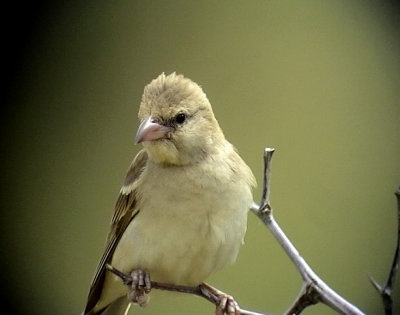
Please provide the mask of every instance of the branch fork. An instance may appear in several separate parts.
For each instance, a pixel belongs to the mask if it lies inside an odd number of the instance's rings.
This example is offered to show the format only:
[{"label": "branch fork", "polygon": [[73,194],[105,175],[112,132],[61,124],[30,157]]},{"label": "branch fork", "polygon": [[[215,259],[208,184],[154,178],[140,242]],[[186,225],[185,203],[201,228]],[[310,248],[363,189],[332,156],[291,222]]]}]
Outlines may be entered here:
[{"label": "branch fork", "polygon": [[[186,286],[163,283],[151,281],[151,288],[154,289],[164,290],[183,293],[196,295],[202,297],[216,306],[216,314],[219,315],[223,311],[220,307],[221,303],[221,297],[226,298],[231,298],[230,296],[215,288],[205,283],[203,283],[197,286]],[[131,275],[126,274],[108,264],[107,263],[106,269],[111,272],[122,280],[125,285],[130,286],[133,280]],[[258,313],[238,308],[234,313],[234,315],[265,315]]]},{"label": "branch fork", "polygon": [[400,256],[400,188],[399,186],[395,193],[397,199],[398,231],[397,240],[397,244],[391,267],[385,284],[381,287],[370,275],[369,277],[372,284],[379,294],[380,294],[385,312],[385,315],[393,315],[393,308],[392,291],[394,286],[396,274],[399,266]]},{"label": "branch fork", "polygon": [[[298,296],[285,314],[289,315],[296,314],[300,314],[305,308],[318,303],[322,303],[333,309],[339,313],[353,315],[363,315],[364,313],[358,308],[346,300],[333,290],[323,281],[318,276],[305,261],[291,242],[284,233],[275,220],[273,216],[273,210],[269,201],[272,156],[275,150],[267,147],[264,151],[264,167],[262,197],[259,205],[253,202],[251,210],[264,224],[271,232],[293,263],[303,279],[303,285]],[[226,294],[204,283],[194,287],[175,285],[150,281],[153,289],[167,290],[172,291],[197,295],[207,300],[217,306],[216,314],[223,314],[217,311],[221,301],[221,296],[229,297]],[[386,315],[392,315],[392,302],[391,293],[394,282],[396,271],[399,265],[400,237],[400,186],[396,193],[398,204],[398,216],[399,224],[397,248],[390,272],[386,284],[382,287],[374,280],[370,278],[371,282],[380,294],[382,298]],[[111,266],[107,264],[107,269],[119,277],[129,286],[132,282],[132,278]],[[262,314],[237,308],[235,315],[264,315]]]}]

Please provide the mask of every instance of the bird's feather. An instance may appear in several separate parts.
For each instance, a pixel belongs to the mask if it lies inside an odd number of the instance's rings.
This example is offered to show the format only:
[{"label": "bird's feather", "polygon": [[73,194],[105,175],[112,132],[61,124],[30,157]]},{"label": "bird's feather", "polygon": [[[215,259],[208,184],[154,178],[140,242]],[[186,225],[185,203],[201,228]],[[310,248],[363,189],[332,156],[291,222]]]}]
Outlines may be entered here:
[{"label": "bird's feather", "polygon": [[107,263],[126,273],[141,269],[150,274],[155,281],[186,285],[198,285],[214,272],[235,261],[246,230],[248,211],[252,203],[251,188],[254,184],[252,172],[226,139],[214,115],[209,101],[199,85],[184,76],[173,73],[167,76],[162,74],[145,87],[138,115],[140,122],[136,140],[143,143],[144,150],[140,151],[130,166],[116,204],[104,253],[92,283],[84,315],[121,315],[126,313],[130,304],[126,296],[129,291],[120,279],[106,270]]},{"label": "bird's feather", "polygon": [[112,218],[110,231],[107,238],[105,251],[99,263],[94,277],[92,281],[90,289],[84,314],[91,314],[92,310],[97,303],[101,295],[106,269],[106,264],[110,262],[115,249],[122,235],[129,224],[134,218],[138,214],[139,210],[136,206],[137,195],[136,195],[135,184],[140,177],[147,163],[147,154],[145,150],[141,150],[134,159],[129,168],[122,188],[116,203],[114,213]]}]

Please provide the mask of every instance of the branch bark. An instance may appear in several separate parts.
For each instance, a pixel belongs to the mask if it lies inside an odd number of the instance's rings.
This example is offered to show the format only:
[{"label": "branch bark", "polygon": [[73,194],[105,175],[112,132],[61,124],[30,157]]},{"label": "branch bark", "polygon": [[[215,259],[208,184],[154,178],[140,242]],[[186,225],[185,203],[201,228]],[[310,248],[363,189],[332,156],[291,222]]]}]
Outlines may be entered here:
[{"label": "branch bark", "polygon": [[393,315],[393,308],[392,291],[395,281],[396,273],[399,266],[400,254],[400,188],[399,186],[395,193],[397,199],[398,223],[397,245],[394,256],[392,264],[385,284],[381,287],[370,275],[370,280],[372,284],[378,292],[380,294],[385,312],[386,315]]},{"label": "branch bark", "polygon": [[[226,294],[211,286],[205,283],[199,285],[195,287],[170,284],[151,281],[151,288],[156,289],[177,292],[190,294],[199,296],[205,299],[210,302],[216,306],[218,306],[220,302],[220,296]],[[112,266],[108,264],[105,268],[120,278],[126,285],[130,286],[132,282],[132,277],[120,271]],[[242,309],[239,309],[235,315],[267,315]]]},{"label": "branch bark", "polygon": [[301,256],[297,250],[284,233],[275,220],[273,216],[273,211],[269,201],[270,187],[270,176],[272,157],[275,150],[271,148],[266,148],[264,152],[264,179],[262,196],[261,201],[259,206],[254,203],[251,209],[270,231],[284,250],[302,276],[304,285],[300,294],[286,314],[300,314],[306,307],[319,302],[323,303],[340,313],[347,314],[355,314],[360,315],[364,313],[355,306],[343,298],[322,281]]},{"label": "branch bark", "polygon": [[[290,315],[295,314],[299,314],[306,308],[314,304],[321,303],[325,304],[339,313],[353,315],[360,315],[364,314],[361,310],[346,300],[333,290],[323,281],[317,275],[306,262],[291,242],[287,237],[273,217],[273,210],[269,201],[272,157],[275,150],[271,148],[266,148],[264,152],[264,170],[262,196],[260,205],[253,203],[251,210],[264,224],[270,231],[298,270],[303,280],[303,285],[298,296],[285,314]],[[392,314],[392,303],[391,292],[394,284],[395,276],[399,264],[400,238],[400,186],[396,193],[398,204],[398,233],[397,248],[387,281],[383,288],[371,278],[371,282],[381,295],[384,305],[386,315]],[[154,282],[152,280],[151,285],[153,289],[166,290],[197,295],[207,300],[217,306],[219,305],[221,296],[226,294],[204,283],[194,287],[184,286]],[[130,275],[125,274],[111,266],[107,264],[107,269],[112,272],[123,280],[125,284],[130,284],[132,280]],[[255,312],[239,309],[237,315],[264,315]]]}]

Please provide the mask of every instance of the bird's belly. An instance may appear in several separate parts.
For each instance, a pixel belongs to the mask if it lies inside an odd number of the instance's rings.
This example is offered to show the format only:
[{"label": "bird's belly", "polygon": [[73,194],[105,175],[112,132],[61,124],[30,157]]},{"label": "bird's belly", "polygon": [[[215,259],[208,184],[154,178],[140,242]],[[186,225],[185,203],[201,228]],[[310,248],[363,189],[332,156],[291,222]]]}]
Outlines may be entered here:
[{"label": "bird's belly", "polygon": [[[186,285],[196,285],[201,283],[214,271],[235,260],[245,232],[247,211],[229,211],[221,210],[215,211],[203,204],[197,208],[191,203],[189,212],[187,205],[180,206],[176,204],[175,209],[161,209],[151,207],[139,213],[127,228],[116,249],[112,263],[113,266],[125,272],[129,272],[139,267],[149,272],[152,280],[162,282]],[[232,220],[226,220],[227,216],[233,216]]]}]

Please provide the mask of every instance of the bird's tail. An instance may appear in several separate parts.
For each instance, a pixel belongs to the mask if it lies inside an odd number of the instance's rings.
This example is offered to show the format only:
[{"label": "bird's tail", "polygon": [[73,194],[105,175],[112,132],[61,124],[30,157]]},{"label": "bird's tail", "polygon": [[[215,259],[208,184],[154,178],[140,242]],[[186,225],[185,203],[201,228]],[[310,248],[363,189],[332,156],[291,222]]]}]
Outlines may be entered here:
[{"label": "bird's tail", "polygon": [[126,296],[122,296],[113,302],[103,309],[96,312],[92,310],[87,313],[82,313],[82,315],[127,315],[128,312],[131,304],[128,300]]}]

